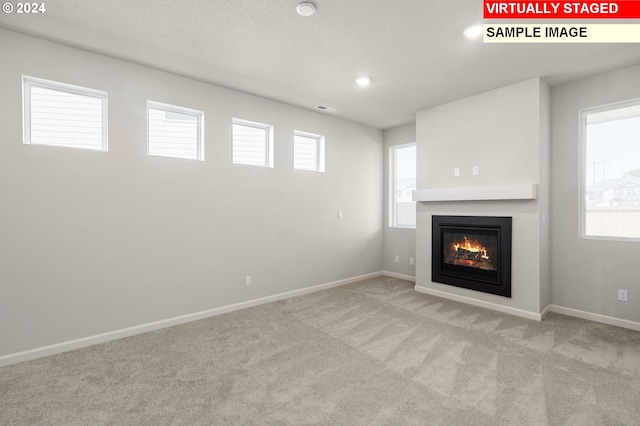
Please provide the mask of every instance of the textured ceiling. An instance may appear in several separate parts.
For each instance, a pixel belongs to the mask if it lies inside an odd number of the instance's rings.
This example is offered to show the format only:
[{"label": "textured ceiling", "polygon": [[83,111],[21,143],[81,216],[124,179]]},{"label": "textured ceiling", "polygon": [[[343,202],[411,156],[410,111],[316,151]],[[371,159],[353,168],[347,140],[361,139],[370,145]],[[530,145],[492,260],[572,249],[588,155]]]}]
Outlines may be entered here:
[{"label": "textured ceiling", "polygon": [[[468,40],[461,33],[467,25],[482,22],[482,0],[315,0],[317,15],[306,18],[296,14],[297,0],[56,0],[46,2],[46,13],[39,15],[0,14],[0,27],[46,38],[306,108],[324,104],[339,110],[334,115],[380,128],[386,128],[413,121],[418,110],[540,75],[553,84],[640,62],[640,44],[483,44],[481,40]],[[372,86],[364,89],[355,86],[354,79],[363,73],[373,78]]]}]

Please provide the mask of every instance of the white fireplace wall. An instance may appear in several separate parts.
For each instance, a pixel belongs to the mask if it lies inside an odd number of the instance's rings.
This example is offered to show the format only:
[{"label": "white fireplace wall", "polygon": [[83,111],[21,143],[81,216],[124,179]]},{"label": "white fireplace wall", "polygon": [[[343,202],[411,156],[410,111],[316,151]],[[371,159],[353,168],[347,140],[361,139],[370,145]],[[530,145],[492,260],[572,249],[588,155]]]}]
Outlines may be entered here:
[{"label": "white fireplace wall", "polygon": [[[538,215],[536,201],[509,201],[485,202],[461,202],[419,203],[418,212],[418,235],[417,252],[420,257],[417,268],[417,285],[438,291],[471,298],[485,302],[506,306],[512,309],[524,311],[528,313],[539,313],[540,255],[539,245],[529,243],[539,241],[537,221]],[[432,234],[431,225],[432,215],[500,216],[509,216],[513,218],[512,227],[512,297],[508,298],[500,296],[443,284],[431,282],[431,238]]]},{"label": "white fireplace wall", "polygon": [[[418,189],[476,187],[523,183],[538,184],[538,197],[534,200],[420,202],[417,206],[416,252],[416,288],[436,291],[502,306],[515,313],[539,315],[549,302],[548,219],[549,175],[549,88],[541,79],[536,78],[425,110],[417,113]],[[432,214],[512,216],[513,221],[512,299],[431,282],[431,218]],[[479,174],[474,176],[472,172],[474,166],[479,167]],[[454,168],[460,168],[460,176],[454,176]]]}]

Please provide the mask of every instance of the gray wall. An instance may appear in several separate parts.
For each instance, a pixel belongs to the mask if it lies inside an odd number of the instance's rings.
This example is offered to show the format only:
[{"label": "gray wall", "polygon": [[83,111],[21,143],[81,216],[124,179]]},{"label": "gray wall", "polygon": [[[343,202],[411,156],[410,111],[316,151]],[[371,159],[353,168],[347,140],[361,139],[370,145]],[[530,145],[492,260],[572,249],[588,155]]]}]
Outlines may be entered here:
[{"label": "gray wall", "polygon": [[[638,271],[638,253],[640,246],[639,242],[605,241],[579,238],[579,126],[578,115],[580,109],[597,106],[640,97],[640,66],[635,66],[554,87],[552,91],[552,146],[551,153],[552,187],[552,261],[551,265],[552,289],[552,303],[560,306],[633,321],[640,322],[640,275]],[[629,302],[617,301],[617,291],[620,287],[628,290]]]},{"label": "gray wall", "polygon": [[[542,304],[548,297],[548,262],[543,258],[550,255],[544,249],[548,244],[544,239],[548,232],[542,219],[548,204],[548,167],[541,163],[548,160],[548,90],[548,86],[538,78],[527,81],[425,110],[417,113],[418,167],[418,189],[505,185],[509,183],[534,183],[540,186],[540,194],[537,200],[469,201],[418,203],[416,240],[417,260],[416,280],[417,286],[524,311],[530,314],[538,314],[547,306]],[[513,216],[512,299],[431,282],[431,218],[433,214],[450,215]],[[472,176],[472,166],[479,166],[480,175]],[[455,177],[453,171],[457,167],[461,169],[460,177]]]},{"label": "gray wall", "polygon": [[[0,30],[0,94],[0,130],[0,356],[9,354],[365,274],[383,270],[382,191],[383,132],[373,128],[65,46]],[[108,91],[109,97],[109,153],[22,144],[22,74]],[[146,156],[146,99],[202,110],[205,115],[205,162]],[[271,169],[231,164],[231,122],[232,116],[275,125],[275,168]],[[292,131],[296,129],[326,136],[326,173],[292,171]],[[253,275],[253,286],[245,287],[245,275]],[[338,210],[344,211],[344,219],[338,220]]]},{"label": "gray wall", "polygon": [[[384,195],[384,271],[415,277],[415,265],[410,265],[409,258],[416,258],[415,243],[415,237],[416,233],[415,229],[389,227],[389,206],[390,188],[389,161],[389,147],[416,142],[416,123],[410,123],[405,125],[387,129],[383,132],[384,144],[384,183],[383,187]],[[395,262],[395,255],[399,256],[399,262]]]}]

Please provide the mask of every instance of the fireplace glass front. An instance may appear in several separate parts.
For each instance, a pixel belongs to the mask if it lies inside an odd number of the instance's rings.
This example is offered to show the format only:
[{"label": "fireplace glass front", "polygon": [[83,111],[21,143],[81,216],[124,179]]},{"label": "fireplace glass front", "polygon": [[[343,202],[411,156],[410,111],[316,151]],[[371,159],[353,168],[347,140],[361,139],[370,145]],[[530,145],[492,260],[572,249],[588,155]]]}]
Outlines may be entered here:
[{"label": "fireplace glass front", "polygon": [[457,216],[439,216],[433,215],[432,264],[432,281],[508,297],[511,297],[511,217]]}]

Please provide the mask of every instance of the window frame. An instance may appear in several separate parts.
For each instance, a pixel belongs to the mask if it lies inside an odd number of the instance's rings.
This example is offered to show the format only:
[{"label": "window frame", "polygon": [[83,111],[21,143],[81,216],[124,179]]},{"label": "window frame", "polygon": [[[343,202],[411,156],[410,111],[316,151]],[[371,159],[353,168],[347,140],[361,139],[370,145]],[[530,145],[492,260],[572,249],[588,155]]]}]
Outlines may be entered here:
[{"label": "window frame", "polygon": [[[417,143],[414,142],[404,144],[391,146],[389,148],[389,192],[388,190],[389,198],[389,228],[410,229],[416,229],[416,222],[412,225],[399,225],[396,223],[397,219],[396,196],[395,197],[396,187],[396,182],[397,178],[396,173],[396,160],[397,156],[396,154],[398,149],[404,149],[410,147],[415,147],[417,152]],[[415,207],[417,202],[412,201]],[[417,182],[417,169],[416,171],[416,184]],[[417,160],[417,154],[416,156],[416,162]]]},{"label": "window frame", "polygon": [[[292,152],[292,166],[293,170],[302,171],[322,173],[326,172],[325,171],[325,136],[303,131],[295,130],[293,131]],[[295,141],[296,137],[297,136],[314,139],[316,140],[316,166],[314,170],[299,168],[296,167],[296,161],[295,155],[296,149],[296,145]]]},{"label": "window frame", "polygon": [[[150,100],[147,100],[146,110],[147,132],[147,139],[146,143],[147,147],[147,156],[170,158],[176,159],[198,161],[204,161],[204,112],[199,110]],[[174,157],[176,156],[154,154],[150,153],[150,109],[153,109],[161,111],[193,116],[197,119],[197,126],[196,158]],[[171,119],[165,119],[165,121],[176,122],[181,122],[181,120]]]},{"label": "window frame", "polygon": [[[272,168],[274,167],[274,126],[268,124],[232,117],[231,136],[232,145],[231,148],[231,160],[232,164],[250,166]],[[256,128],[265,131],[266,138],[265,145],[265,161],[263,165],[236,162],[234,160],[234,151],[235,141],[233,127],[235,125]]]},{"label": "window frame", "polygon": [[579,112],[579,157],[579,183],[578,210],[579,214],[578,223],[579,226],[578,235],[580,239],[592,240],[611,241],[640,242],[640,237],[604,236],[606,235],[588,235],[586,227],[586,216],[587,208],[586,204],[587,198],[587,175],[588,171],[587,158],[587,118],[589,114],[599,113],[613,110],[636,106],[640,106],[640,97],[623,101],[606,104],[593,107],[582,108]]},{"label": "window frame", "polygon": [[[22,80],[23,88],[22,92],[23,100],[23,109],[22,113],[23,125],[23,144],[28,145],[57,147],[97,151],[108,152],[108,93],[104,91],[36,77],[22,75]],[[39,88],[87,97],[91,97],[100,99],[102,104],[101,119],[101,130],[102,142],[100,148],[81,147],[75,146],[37,143],[33,143],[31,130],[32,124],[32,116],[31,88],[35,86]]]}]

